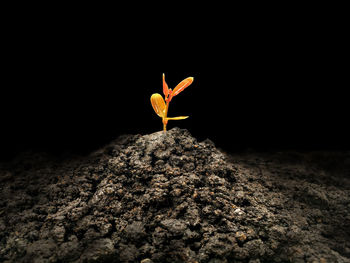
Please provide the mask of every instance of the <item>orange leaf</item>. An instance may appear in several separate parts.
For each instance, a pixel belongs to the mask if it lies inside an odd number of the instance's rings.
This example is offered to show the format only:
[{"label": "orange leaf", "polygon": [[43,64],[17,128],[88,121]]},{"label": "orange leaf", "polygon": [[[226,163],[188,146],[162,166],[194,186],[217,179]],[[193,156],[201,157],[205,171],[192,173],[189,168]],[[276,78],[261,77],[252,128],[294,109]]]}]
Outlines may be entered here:
[{"label": "orange leaf", "polygon": [[193,77],[189,77],[187,78],[182,81],[175,87],[173,91],[172,96],[176,96],[177,95],[190,85],[193,81]]},{"label": "orange leaf", "polygon": [[168,98],[169,93],[169,89],[167,83],[165,81],[165,75],[163,72],[163,92],[166,98],[167,96]]},{"label": "orange leaf", "polygon": [[169,117],[166,119],[171,120],[181,120],[186,119],[190,116],[179,116],[177,117]]},{"label": "orange leaf", "polygon": [[163,118],[165,117],[165,113],[166,107],[163,97],[158,93],[156,93],[151,96],[151,103],[154,110],[158,116]]}]

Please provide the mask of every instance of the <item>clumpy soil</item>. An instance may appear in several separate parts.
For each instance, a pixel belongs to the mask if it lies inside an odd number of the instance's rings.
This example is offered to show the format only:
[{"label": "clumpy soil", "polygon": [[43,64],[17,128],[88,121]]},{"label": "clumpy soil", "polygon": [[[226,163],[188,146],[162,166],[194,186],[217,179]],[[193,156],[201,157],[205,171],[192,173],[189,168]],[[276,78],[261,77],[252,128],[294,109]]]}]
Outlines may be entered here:
[{"label": "clumpy soil", "polygon": [[140,262],[144,263],[169,262],[208,262],[212,263],[241,262],[350,262],[350,153],[253,153],[228,155],[218,150],[210,140],[199,142],[185,130],[174,128],[166,133],[158,132],[148,135],[124,135],[99,151],[85,157],[56,160],[43,154],[27,154],[0,166],[0,262]]}]

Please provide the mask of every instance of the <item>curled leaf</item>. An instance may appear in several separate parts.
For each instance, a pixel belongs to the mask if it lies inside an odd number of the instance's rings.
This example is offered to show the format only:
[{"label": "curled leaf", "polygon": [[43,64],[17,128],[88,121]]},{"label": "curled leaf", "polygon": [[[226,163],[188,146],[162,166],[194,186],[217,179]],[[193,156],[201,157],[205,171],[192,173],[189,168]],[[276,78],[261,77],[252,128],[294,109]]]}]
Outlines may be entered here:
[{"label": "curled leaf", "polygon": [[163,72],[163,92],[166,98],[167,96],[168,98],[169,93],[169,89],[167,84],[165,80],[165,75]]},{"label": "curled leaf", "polygon": [[186,119],[190,116],[179,116],[177,117],[169,117],[166,119],[171,120],[181,120]]},{"label": "curled leaf", "polygon": [[166,106],[163,97],[158,93],[156,93],[151,96],[151,103],[154,110],[158,116],[164,118],[165,116]]},{"label": "curled leaf", "polygon": [[176,96],[177,95],[190,85],[193,81],[193,77],[189,77],[187,78],[182,81],[175,87],[173,91],[172,96]]}]

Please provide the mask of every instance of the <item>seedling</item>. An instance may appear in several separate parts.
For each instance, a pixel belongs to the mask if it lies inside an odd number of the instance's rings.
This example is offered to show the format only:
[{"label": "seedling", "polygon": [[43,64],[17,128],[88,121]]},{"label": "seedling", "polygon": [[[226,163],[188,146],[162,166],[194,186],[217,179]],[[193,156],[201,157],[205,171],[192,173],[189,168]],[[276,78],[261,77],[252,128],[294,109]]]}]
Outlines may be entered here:
[{"label": "seedling", "polygon": [[163,90],[165,101],[161,95],[162,94],[156,93],[151,96],[151,103],[154,110],[158,116],[162,118],[163,126],[163,131],[166,132],[166,127],[169,120],[182,120],[188,118],[189,116],[167,117],[169,106],[170,103],[173,97],[177,95],[190,85],[193,81],[193,77],[189,77],[180,82],[173,90],[168,88],[168,86],[165,80],[165,76],[163,73]]}]

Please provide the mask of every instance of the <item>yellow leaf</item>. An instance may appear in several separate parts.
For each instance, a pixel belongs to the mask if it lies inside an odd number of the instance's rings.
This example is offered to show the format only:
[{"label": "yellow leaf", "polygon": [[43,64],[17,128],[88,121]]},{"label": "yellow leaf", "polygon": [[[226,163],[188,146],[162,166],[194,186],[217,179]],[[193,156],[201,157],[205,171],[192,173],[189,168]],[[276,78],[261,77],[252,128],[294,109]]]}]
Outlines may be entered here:
[{"label": "yellow leaf", "polygon": [[179,116],[177,117],[172,117],[166,118],[169,120],[181,120],[186,119],[190,116]]},{"label": "yellow leaf", "polygon": [[189,77],[187,78],[182,81],[173,89],[172,96],[176,96],[177,95],[190,85],[193,81],[193,77]]},{"label": "yellow leaf", "polygon": [[151,96],[151,103],[154,110],[158,116],[164,118],[165,116],[166,106],[163,97],[158,93],[156,93]]}]

